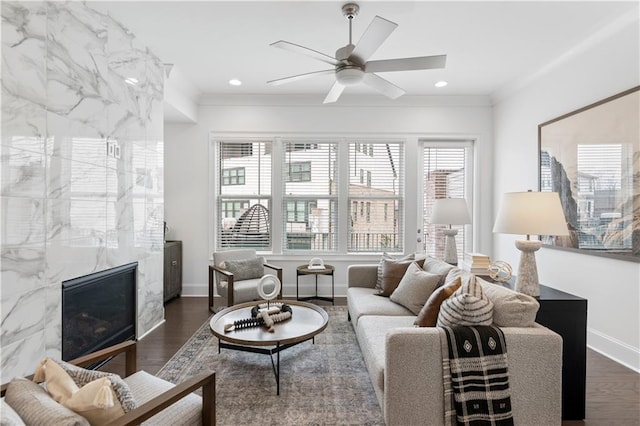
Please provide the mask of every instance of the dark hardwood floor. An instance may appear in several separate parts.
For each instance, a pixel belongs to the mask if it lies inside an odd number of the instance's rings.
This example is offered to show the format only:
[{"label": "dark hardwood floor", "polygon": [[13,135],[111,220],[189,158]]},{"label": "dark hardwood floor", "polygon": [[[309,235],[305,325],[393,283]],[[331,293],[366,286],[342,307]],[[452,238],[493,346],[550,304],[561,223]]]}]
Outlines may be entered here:
[{"label": "dark hardwood floor", "polygon": [[[592,350],[587,351],[587,418],[583,421],[564,421],[562,426],[588,425],[595,426],[640,425],[640,375],[627,368]],[[138,342],[138,368],[155,374],[189,338],[193,333],[210,316],[206,298],[176,298],[165,305],[165,322]],[[103,369],[122,374],[124,369],[122,359],[115,358]],[[336,304],[346,304],[346,298],[336,298]]]}]

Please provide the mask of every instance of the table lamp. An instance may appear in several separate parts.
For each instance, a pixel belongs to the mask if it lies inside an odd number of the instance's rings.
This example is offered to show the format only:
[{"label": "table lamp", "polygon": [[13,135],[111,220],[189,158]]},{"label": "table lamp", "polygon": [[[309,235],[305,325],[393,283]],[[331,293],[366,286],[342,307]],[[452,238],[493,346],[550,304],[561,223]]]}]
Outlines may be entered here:
[{"label": "table lamp", "polygon": [[542,244],[540,240],[530,240],[530,235],[568,235],[568,229],[558,193],[552,192],[522,192],[504,193],[492,232],[511,234],[526,234],[526,240],[518,240],[514,243],[521,253],[516,282],[516,290],[522,293],[536,297],[540,295],[537,268],[535,258],[535,251],[539,250]]},{"label": "table lamp", "polygon": [[469,214],[469,210],[465,199],[461,198],[446,198],[435,200],[431,216],[431,224],[442,224],[449,225],[449,229],[444,229],[443,232],[446,236],[445,247],[444,261],[453,265],[457,265],[458,261],[458,257],[455,240],[455,236],[458,232],[458,229],[453,229],[451,225],[463,225],[471,223],[471,219]]}]

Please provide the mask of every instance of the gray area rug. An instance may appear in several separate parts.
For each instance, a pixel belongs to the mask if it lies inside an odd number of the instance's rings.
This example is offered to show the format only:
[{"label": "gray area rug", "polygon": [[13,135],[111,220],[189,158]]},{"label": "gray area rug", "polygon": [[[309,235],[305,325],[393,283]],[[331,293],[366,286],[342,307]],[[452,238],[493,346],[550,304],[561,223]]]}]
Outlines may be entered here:
[{"label": "gray area rug", "polygon": [[347,311],[345,306],[327,306],[329,321],[327,329],[315,337],[315,345],[310,340],[280,352],[280,396],[276,396],[276,384],[269,356],[224,349],[218,355],[218,339],[214,337],[209,327],[209,321],[205,322],[156,375],[174,383],[179,383],[192,376],[207,371],[216,371],[216,417],[218,425],[327,425],[331,424],[384,425],[382,415],[351,324],[347,320]]}]

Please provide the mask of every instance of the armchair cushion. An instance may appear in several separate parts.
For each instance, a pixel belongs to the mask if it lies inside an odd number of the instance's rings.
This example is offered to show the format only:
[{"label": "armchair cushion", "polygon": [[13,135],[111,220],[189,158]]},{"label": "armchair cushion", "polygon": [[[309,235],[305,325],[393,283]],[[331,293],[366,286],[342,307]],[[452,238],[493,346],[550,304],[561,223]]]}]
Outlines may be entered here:
[{"label": "armchair cushion", "polygon": [[5,396],[6,401],[20,417],[24,423],[37,425],[54,424],[57,426],[90,426],[89,422],[83,417],[75,413],[68,408],[56,402],[43,387],[29,380],[18,378],[12,380],[8,385]]},{"label": "armchair cushion", "polygon": [[[142,425],[154,426],[155,425],[170,425],[174,426],[185,425],[194,425],[201,424],[202,398],[193,393],[176,402],[169,407],[142,423]],[[124,379],[135,396],[139,405],[144,404],[164,392],[174,387],[173,384],[150,374],[144,371],[139,371]]]},{"label": "armchair cushion", "polygon": [[232,260],[230,259],[224,261],[222,268],[228,271],[234,275],[234,282],[249,279],[261,278],[264,274],[264,266],[265,258],[260,256],[249,259]]}]

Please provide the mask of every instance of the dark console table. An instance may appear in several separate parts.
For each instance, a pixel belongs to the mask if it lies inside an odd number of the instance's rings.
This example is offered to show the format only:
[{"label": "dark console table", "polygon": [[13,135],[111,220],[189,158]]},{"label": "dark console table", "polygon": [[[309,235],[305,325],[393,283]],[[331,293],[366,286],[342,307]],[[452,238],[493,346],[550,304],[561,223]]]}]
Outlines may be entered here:
[{"label": "dark console table", "polygon": [[[580,420],[585,418],[586,378],[586,346],[587,324],[587,300],[568,293],[545,286],[540,284],[540,295],[537,299],[541,305],[536,317],[536,322],[558,333],[563,338],[562,401],[562,420]],[[513,290],[515,283],[515,278],[513,278],[505,285]],[[489,277],[481,277],[485,280]]]}]

